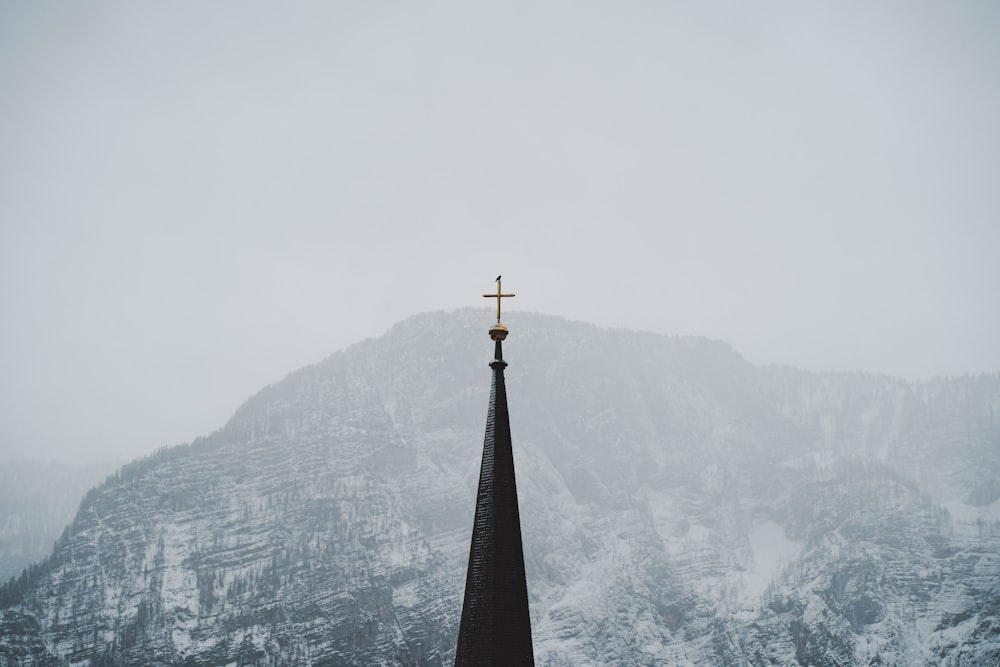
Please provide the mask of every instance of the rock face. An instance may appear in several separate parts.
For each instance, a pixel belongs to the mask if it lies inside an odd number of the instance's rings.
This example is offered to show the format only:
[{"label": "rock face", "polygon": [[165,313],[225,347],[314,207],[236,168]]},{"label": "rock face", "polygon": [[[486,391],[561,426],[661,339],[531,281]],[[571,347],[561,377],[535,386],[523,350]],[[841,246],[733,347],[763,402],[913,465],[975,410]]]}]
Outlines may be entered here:
[{"label": "rock face", "polygon": [[[953,378],[917,384],[863,374],[819,374],[750,365],[723,343],[596,328],[545,316],[520,314],[504,347],[536,661],[538,665],[771,664],[999,664],[1000,656],[1000,377]],[[472,310],[418,316],[265,389],[247,402],[223,429],[203,439],[130,464],[89,495],[50,557],[0,592],[0,666],[59,664],[189,664],[444,665],[453,661],[489,387],[488,316]]]}]

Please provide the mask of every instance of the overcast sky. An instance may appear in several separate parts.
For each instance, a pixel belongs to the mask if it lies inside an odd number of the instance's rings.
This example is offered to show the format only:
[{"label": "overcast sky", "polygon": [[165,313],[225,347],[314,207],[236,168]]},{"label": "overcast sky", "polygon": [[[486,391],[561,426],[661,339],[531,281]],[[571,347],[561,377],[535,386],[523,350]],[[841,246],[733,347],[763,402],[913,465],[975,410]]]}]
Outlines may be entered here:
[{"label": "overcast sky", "polygon": [[517,295],[505,319],[513,328],[519,308],[607,325],[725,339],[752,362],[891,373],[913,378],[1000,369],[1000,2],[616,2],[282,2],[0,2],[0,458],[124,459],[213,431],[258,388],[417,312],[480,305],[497,272]]}]

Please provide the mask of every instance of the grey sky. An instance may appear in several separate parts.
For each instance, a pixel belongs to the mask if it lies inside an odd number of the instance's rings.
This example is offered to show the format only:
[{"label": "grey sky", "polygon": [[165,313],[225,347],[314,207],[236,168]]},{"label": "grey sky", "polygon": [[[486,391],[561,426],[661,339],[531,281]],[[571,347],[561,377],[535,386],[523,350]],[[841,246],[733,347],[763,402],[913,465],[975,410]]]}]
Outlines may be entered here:
[{"label": "grey sky", "polygon": [[480,297],[499,271],[518,295],[509,309],[540,310],[606,325],[724,338],[753,362],[892,373],[917,378],[940,373],[1000,371],[1000,122],[1000,6],[995,3],[605,2],[479,3],[81,3],[5,2],[0,11],[0,457],[123,458],[208,433],[259,387],[418,311],[485,304]]}]

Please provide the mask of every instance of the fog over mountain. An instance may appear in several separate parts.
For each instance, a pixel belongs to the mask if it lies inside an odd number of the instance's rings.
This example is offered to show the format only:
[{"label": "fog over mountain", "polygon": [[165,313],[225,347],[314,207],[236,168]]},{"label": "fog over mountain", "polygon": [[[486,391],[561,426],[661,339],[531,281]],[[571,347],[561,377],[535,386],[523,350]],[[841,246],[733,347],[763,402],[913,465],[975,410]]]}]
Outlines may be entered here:
[{"label": "fog over mountain", "polygon": [[870,371],[921,379],[955,373],[1000,372],[1000,261],[1000,189],[1000,4],[992,0],[901,0],[807,3],[786,0],[679,2],[565,0],[332,2],[235,0],[151,2],[34,0],[0,5],[0,459],[125,460],[202,435],[224,421],[247,395],[275,377],[388,328],[415,312],[471,306],[502,272],[521,310],[557,313],[602,325],[726,340],[751,362],[787,364],[812,370]]},{"label": "fog over mountain", "polygon": [[[971,375],[916,382],[863,373],[822,373],[750,364],[724,342],[597,327],[550,316],[519,313],[504,351],[536,658],[538,665],[795,664],[993,665],[1000,659],[1000,375]],[[480,309],[419,315],[270,385],[246,401],[223,428],[197,441],[131,463],[89,494],[50,557],[0,591],[0,665],[115,664],[450,664],[456,638],[493,352]]]},{"label": "fog over mountain", "polygon": [[108,463],[73,465],[53,462],[22,461],[11,463],[0,463],[0,581],[19,575],[25,567],[49,555],[52,545],[75,515],[82,497],[86,491],[101,481],[118,466]]}]

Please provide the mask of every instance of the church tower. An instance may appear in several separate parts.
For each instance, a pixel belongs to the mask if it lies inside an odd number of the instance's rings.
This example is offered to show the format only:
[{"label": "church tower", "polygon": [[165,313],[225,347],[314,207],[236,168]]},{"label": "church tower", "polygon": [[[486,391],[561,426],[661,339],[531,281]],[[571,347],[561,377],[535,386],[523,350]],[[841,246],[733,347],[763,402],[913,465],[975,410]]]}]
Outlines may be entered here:
[{"label": "church tower", "polygon": [[498,276],[496,293],[483,296],[497,299],[497,324],[488,332],[495,343],[495,355],[491,363],[492,380],[475,516],[471,542],[463,608],[455,662],[455,666],[510,667],[534,665],[528,602],[504,375],[506,364],[502,356],[502,343],[509,331],[500,321],[500,298],[516,296],[502,293]]}]

